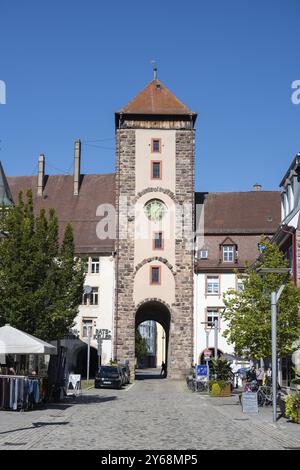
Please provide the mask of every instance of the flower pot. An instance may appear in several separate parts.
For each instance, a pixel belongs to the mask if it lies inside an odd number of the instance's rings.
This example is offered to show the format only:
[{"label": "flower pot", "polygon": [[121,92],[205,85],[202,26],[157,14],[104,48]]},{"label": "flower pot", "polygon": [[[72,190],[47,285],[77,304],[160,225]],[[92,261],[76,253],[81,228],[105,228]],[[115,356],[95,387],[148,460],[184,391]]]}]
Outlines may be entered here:
[{"label": "flower pot", "polygon": [[217,382],[212,385],[210,395],[213,397],[230,397],[231,395],[231,386],[230,384],[226,384],[222,386],[221,386]]}]

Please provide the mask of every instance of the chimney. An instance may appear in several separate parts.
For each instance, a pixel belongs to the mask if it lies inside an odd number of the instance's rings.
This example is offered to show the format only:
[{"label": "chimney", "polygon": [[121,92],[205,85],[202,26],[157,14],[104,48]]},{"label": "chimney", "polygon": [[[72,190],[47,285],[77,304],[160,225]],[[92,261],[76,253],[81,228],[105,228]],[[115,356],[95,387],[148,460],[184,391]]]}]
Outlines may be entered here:
[{"label": "chimney", "polygon": [[75,141],[74,161],[74,195],[79,195],[80,183],[80,175],[81,155],[81,143],[80,139],[79,139]]},{"label": "chimney", "polygon": [[257,192],[262,191],[262,185],[261,185],[257,183],[253,185],[253,191]]},{"label": "chimney", "polygon": [[39,196],[43,196],[44,185],[45,173],[45,156],[44,154],[40,154],[38,162],[38,176],[37,191],[37,195]]}]

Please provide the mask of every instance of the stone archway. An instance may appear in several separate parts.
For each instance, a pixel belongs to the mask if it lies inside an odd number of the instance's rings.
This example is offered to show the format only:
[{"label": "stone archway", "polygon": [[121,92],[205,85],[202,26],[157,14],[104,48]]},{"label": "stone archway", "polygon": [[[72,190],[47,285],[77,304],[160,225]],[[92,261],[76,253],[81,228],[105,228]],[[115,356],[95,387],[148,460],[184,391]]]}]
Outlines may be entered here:
[{"label": "stone archway", "polygon": [[142,323],[149,320],[155,321],[161,325],[165,333],[166,341],[165,345],[166,351],[166,365],[168,371],[169,344],[170,334],[171,316],[171,312],[170,308],[166,303],[161,301],[157,299],[146,299],[145,301],[139,304],[136,311],[135,320],[135,329]]}]

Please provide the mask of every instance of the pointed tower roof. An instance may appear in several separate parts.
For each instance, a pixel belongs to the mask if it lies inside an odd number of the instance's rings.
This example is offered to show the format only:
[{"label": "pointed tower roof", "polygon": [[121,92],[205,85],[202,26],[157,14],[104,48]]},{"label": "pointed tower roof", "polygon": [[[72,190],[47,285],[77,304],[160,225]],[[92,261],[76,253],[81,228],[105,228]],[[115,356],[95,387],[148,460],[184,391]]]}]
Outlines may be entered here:
[{"label": "pointed tower roof", "polygon": [[116,113],[117,115],[121,114],[134,115],[157,115],[188,116],[192,116],[194,122],[198,114],[196,114],[171,93],[158,79],[153,80],[135,97],[125,106]]},{"label": "pointed tower roof", "polygon": [[10,206],[14,205],[13,199],[10,190],[4,171],[0,160],[0,206]]}]

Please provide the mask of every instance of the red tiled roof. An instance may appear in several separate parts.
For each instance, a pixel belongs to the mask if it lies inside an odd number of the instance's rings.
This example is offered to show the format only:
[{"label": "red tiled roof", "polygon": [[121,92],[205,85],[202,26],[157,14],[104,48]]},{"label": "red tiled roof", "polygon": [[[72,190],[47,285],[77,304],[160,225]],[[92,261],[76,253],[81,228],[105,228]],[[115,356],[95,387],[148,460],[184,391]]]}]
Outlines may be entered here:
[{"label": "red tiled roof", "polygon": [[134,98],[125,106],[117,112],[117,114],[124,113],[124,114],[145,115],[192,115],[195,117],[197,115],[178,99],[158,80],[153,80]]},{"label": "red tiled roof", "polygon": [[31,176],[9,177],[7,178],[15,203],[18,199],[18,195],[21,190],[24,194],[29,188],[33,190],[35,214],[39,212],[41,208],[49,209],[55,208],[59,221],[60,237],[62,237],[66,224],[70,222],[73,227],[76,250],[78,253],[101,252],[110,252],[114,250],[114,240],[108,239],[99,239],[96,232],[97,225],[102,217],[96,215],[97,208],[101,204],[110,204],[115,206],[115,174],[102,174],[94,175],[90,174],[82,176],[79,196],[73,196],[73,176],[63,175],[54,175],[46,176],[46,182],[42,198],[37,195],[37,176]]},{"label": "red tiled roof", "polygon": [[275,233],[280,222],[280,193],[276,191],[252,191],[248,192],[204,193],[195,193],[196,204],[204,204],[204,228],[205,233],[222,233],[226,234],[235,233],[255,233],[262,234]]}]

